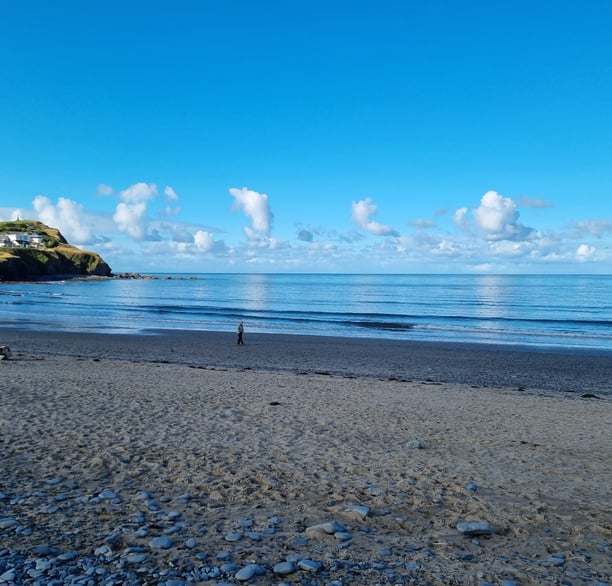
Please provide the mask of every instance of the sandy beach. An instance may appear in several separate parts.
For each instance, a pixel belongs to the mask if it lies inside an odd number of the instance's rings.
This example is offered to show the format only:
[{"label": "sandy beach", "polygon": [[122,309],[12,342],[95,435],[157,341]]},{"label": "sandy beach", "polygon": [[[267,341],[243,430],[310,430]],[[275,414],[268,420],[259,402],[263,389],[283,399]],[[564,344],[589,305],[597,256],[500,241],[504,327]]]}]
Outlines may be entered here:
[{"label": "sandy beach", "polygon": [[612,536],[612,433],[612,356],[604,353],[527,351],[509,348],[245,334],[245,346],[237,348],[233,334],[177,332],[146,336],[55,334],[1,330],[0,344],[10,344],[12,357],[0,362],[2,385],[0,423],[0,583],[165,584],[460,584],[464,585],[609,584],[612,574],[610,543]]}]

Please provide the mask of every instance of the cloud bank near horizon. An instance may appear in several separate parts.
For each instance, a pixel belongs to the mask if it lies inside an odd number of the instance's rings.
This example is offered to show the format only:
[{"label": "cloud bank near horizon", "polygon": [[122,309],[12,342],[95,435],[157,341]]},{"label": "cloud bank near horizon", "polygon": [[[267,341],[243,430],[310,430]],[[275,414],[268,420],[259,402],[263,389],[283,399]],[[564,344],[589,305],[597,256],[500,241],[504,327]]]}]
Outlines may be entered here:
[{"label": "cloud bank near horizon", "polygon": [[[157,272],[180,272],[196,266],[198,271],[223,270],[312,271],[339,272],[359,268],[367,272],[424,270],[486,271],[509,271],[521,266],[543,267],[610,263],[612,252],[604,237],[612,234],[612,221],[590,219],[577,220],[561,231],[542,230],[524,225],[520,218],[520,207],[546,211],[553,205],[549,202],[524,196],[515,199],[491,190],[483,194],[475,205],[434,213],[432,219],[395,218],[396,227],[373,220],[380,209],[371,197],[347,202],[346,212],[347,226],[343,231],[335,227],[304,227],[296,218],[282,218],[298,227],[293,237],[280,239],[273,236],[275,218],[269,195],[245,187],[228,189],[228,209],[246,218],[240,233],[231,234],[213,224],[206,226],[179,220],[181,195],[169,184],[161,190],[153,183],[137,182],[117,192],[109,185],[99,184],[98,196],[114,200],[113,212],[96,212],[71,199],[60,197],[54,202],[45,195],[37,195],[32,202],[33,218],[58,228],[71,244],[93,248],[120,265],[137,264],[136,271],[156,268]],[[0,219],[25,218],[23,209],[0,208]],[[380,210],[387,216],[392,210]]]}]

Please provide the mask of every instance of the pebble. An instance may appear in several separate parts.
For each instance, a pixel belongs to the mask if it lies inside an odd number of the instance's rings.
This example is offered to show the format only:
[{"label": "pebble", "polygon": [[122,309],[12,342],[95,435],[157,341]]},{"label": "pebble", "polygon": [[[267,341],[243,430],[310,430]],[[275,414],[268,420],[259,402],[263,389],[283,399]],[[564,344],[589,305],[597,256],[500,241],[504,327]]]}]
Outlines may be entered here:
[{"label": "pebble", "polygon": [[16,574],[15,570],[9,570],[0,575],[0,580],[4,582],[11,582],[15,579],[16,575]]},{"label": "pebble", "polygon": [[362,520],[364,520],[369,516],[370,512],[369,507],[365,506],[358,505],[354,505],[346,509],[348,513],[349,512],[355,513],[356,516]]},{"label": "pebble", "polygon": [[334,537],[339,540],[343,541],[352,539],[352,535],[350,532],[344,531],[338,531],[334,533]]},{"label": "pebble", "polygon": [[156,549],[171,549],[173,542],[171,538],[163,536],[161,536],[152,539],[149,543],[149,547]]},{"label": "pebble", "polygon": [[426,445],[424,441],[418,439],[415,439],[408,441],[405,445],[406,448],[411,449],[423,449],[427,446]]},{"label": "pebble", "polygon": [[297,571],[296,567],[292,562],[287,561],[285,562],[281,562],[275,565],[273,569],[274,573],[282,575],[286,575],[291,574]]},{"label": "pebble", "polygon": [[36,570],[43,571],[50,569],[51,565],[51,561],[43,558],[41,559],[37,559],[35,563],[36,564],[35,566]]},{"label": "pebble", "polygon": [[[375,516],[369,521],[370,509],[362,505],[345,506],[337,501],[329,505],[344,512],[343,519],[352,526],[333,520],[309,526],[301,533],[290,531],[279,517],[227,519],[226,530],[233,526],[234,532],[224,533],[201,517],[190,522],[189,508],[174,510],[180,500],[187,502],[190,497],[159,497],[162,511],[151,513],[150,505],[155,502],[148,491],[125,493],[120,500],[117,492],[109,488],[86,495],[66,492],[67,481],[43,484],[43,490],[14,495],[1,494],[3,513],[0,522],[0,586],[27,584],[35,586],[138,586],[142,584],[156,584],[160,586],[185,586],[208,583],[218,586],[240,583],[313,586],[347,586],[360,583],[400,586],[450,583],[452,569],[447,565],[450,559],[484,566],[485,548],[476,537],[494,535],[493,527],[486,521],[463,521],[457,524],[457,531],[470,538],[443,556],[440,549],[430,545],[437,539],[435,532],[428,536],[413,535],[414,543],[388,546],[378,522],[381,517],[398,514],[390,507],[377,507]],[[588,583],[597,586],[612,586],[603,574],[590,567],[591,559],[609,552],[609,544],[598,537],[592,540],[592,550],[580,549],[571,552],[568,545],[559,545],[560,552],[526,555],[513,551],[499,552],[496,562],[506,568],[506,577],[515,566],[541,583],[575,586]],[[107,526],[86,553],[76,552],[70,535],[59,534],[52,539],[43,526],[37,526],[23,510],[31,504],[39,512],[51,502],[60,507],[59,514],[64,516],[71,507],[105,507],[108,502],[127,509],[128,521]],[[38,545],[22,551],[9,547],[11,536],[33,535]],[[473,578],[478,586],[522,586],[510,577],[487,583],[484,570]],[[249,538],[249,543],[227,545],[228,550],[207,553],[198,549],[213,545],[215,536],[220,547],[223,540],[231,542]],[[363,540],[370,540],[371,559],[361,559]],[[371,484],[364,482],[364,491],[385,495]],[[333,536],[336,541],[317,541],[306,537]],[[128,509],[129,499],[139,498],[139,507]],[[271,551],[276,551],[282,557],[277,561]],[[166,532],[182,536],[173,540]],[[358,544],[353,542],[354,533],[360,537]],[[58,495],[54,495],[51,486],[57,486]],[[495,541],[482,539],[486,545]],[[255,562],[265,559],[265,566]],[[551,524],[551,533],[558,529]]]},{"label": "pebble", "polygon": [[315,534],[325,534],[332,535],[338,532],[342,532],[347,531],[347,527],[343,524],[336,521],[331,521],[307,527],[305,531],[306,533]]},{"label": "pebble", "polygon": [[109,500],[117,498],[117,496],[115,492],[109,489],[104,489],[103,491],[99,493],[98,497],[102,499],[109,499]]},{"label": "pebble", "polygon": [[237,526],[243,528],[251,528],[253,525],[253,521],[250,519],[239,519],[237,523]]},{"label": "pebble", "polygon": [[116,532],[109,535],[105,538],[105,542],[110,544],[114,544],[118,543],[121,539],[121,534]]},{"label": "pebble", "polygon": [[223,563],[220,568],[220,571],[224,574],[234,574],[240,569],[238,565],[230,561]]},{"label": "pebble", "polygon": [[255,573],[250,567],[246,567],[241,569],[236,573],[235,578],[240,581],[248,581],[252,579],[254,577]]},{"label": "pebble", "polygon": [[1,530],[13,527],[19,524],[17,522],[14,518],[3,518],[1,519],[0,520],[0,530]]},{"label": "pebble", "polygon": [[565,558],[564,554],[553,554],[548,558],[547,562],[549,565],[556,566],[561,566],[565,564]]},{"label": "pebble", "polygon": [[58,555],[56,559],[61,562],[65,562],[70,561],[75,559],[79,556],[78,552],[72,551],[70,552],[63,553],[59,555]]},{"label": "pebble", "polygon": [[303,570],[310,572],[318,572],[322,567],[322,563],[308,559],[303,559],[298,562],[298,567]]},{"label": "pebble", "polygon": [[459,522],[456,527],[459,532],[466,536],[493,535],[493,529],[491,525],[487,522]]},{"label": "pebble", "polygon": [[253,577],[258,576],[265,574],[266,569],[257,564],[250,564],[240,569],[235,575],[235,579],[242,581],[247,581],[252,579]]}]

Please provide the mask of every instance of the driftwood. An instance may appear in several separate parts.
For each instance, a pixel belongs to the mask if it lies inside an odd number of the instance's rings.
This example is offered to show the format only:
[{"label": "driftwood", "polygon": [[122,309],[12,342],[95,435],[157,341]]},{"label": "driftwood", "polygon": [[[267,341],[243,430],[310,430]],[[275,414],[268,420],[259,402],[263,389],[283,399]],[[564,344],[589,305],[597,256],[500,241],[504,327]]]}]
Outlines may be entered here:
[{"label": "driftwood", "polygon": [[6,346],[0,346],[0,360],[9,359],[11,355],[10,347]]}]

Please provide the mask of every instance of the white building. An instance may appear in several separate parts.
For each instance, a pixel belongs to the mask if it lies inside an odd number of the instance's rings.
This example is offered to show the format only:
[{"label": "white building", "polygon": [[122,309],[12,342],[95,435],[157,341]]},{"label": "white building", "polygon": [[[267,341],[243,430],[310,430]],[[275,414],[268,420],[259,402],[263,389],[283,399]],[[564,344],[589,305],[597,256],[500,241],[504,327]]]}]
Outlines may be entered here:
[{"label": "white building", "polygon": [[4,234],[0,234],[0,246],[11,248],[42,248],[43,242],[43,236],[37,233],[31,234],[20,232],[11,232]]}]

